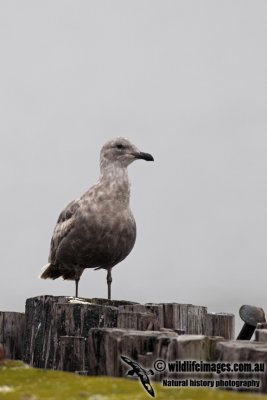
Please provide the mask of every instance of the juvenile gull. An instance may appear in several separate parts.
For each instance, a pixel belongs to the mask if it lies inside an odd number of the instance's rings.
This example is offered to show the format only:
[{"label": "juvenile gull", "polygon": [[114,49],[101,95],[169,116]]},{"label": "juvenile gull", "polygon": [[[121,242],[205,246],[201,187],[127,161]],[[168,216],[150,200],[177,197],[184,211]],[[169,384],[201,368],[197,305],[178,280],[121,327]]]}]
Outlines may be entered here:
[{"label": "juvenile gull", "polygon": [[108,299],[111,299],[111,286],[112,280],[111,269],[125,258],[131,251],[134,245],[136,237],[136,223],[129,206],[130,192],[130,185],[128,177],[127,167],[136,159],[143,159],[147,161],[155,161],[151,155],[140,151],[128,140],[124,138],[116,138],[105,143],[100,154],[100,180],[78,199],[69,203],[59,216],[51,241],[49,260],[40,277],[44,279],[50,278],[55,279],[61,276],[67,280],[75,280],[75,294],[78,298],[78,283],[85,268],[107,269]]}]

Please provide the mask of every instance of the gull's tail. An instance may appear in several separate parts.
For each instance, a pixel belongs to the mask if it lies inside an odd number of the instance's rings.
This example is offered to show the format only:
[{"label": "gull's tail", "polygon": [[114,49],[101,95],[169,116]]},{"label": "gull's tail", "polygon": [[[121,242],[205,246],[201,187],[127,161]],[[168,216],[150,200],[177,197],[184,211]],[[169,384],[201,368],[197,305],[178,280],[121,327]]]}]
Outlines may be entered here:
[{"label": "gull's tail", "polygon": [[39,276],[39,278],[44,279],[50,278],[51,279],[55,279],[62,275],[61,274],[58,267],[59,266],[49,263],[42,267],[42,272]]}]

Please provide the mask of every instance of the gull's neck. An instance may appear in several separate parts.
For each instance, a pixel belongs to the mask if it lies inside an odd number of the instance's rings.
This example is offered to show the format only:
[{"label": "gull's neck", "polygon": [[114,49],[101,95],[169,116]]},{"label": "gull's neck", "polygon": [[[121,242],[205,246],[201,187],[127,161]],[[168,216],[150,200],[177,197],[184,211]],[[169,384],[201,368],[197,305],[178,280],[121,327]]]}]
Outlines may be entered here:
[{"label": "gull's neck", "polygon": [[115,163],[109,163],[111,164],[101,165],[100,179],[99,180],[100,184],[104,184],[108,190],[111,197],[119,201],[122,205],[127,206],[129,205],[130,193],[130,185],[127,168]]}]

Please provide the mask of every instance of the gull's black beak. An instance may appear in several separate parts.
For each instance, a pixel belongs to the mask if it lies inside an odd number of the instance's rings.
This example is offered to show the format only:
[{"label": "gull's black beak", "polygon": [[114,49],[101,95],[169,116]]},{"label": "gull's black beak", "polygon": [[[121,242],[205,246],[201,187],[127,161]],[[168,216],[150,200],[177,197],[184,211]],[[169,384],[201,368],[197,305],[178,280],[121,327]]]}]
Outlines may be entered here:
[{"label": "gull's black beak", "polygon": [[143,159],[147,161],[154,161],[154,159],[152,155],[148,153],[142,152],[136,152],[138,153],[133,153],[133,155],[134,155],[136,159]]}]

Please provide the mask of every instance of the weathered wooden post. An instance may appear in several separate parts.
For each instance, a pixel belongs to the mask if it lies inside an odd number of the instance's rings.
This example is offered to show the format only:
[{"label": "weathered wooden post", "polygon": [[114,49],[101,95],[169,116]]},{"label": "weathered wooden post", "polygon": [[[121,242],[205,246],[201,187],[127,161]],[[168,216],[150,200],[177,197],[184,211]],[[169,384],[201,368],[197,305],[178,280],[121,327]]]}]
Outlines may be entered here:
[{"label": "weathered wooden post", "polygon": [[[233,364],[236,363],[246,363],[250,369],[252,368],[254,363],[263,363],[263,371],[259,371],[248,372],[249,370],[244,369],[243,372],[228,372],[224,374],[221,374],[220,379],[244,381],[252,380],[260,382],[260,387],[250,387],[249,390],[267,393],[267,372],[266,368],[267,362],[267,347],[266,343],[256,342],[252,342],[248,340],[236,340],[232,341],[228,341],[218,342],[216,345],[216,360],[219,362],[225,362]],[[242,387],[234,389],[240,390],[244,390]]]},{"label": "weathered wooden post", "polygon": [[267,342],[267,323],[265,322],[263,323],[258,323],[256,327],[255,334],[255,341],[258,341]]},{"label": "weathered wooden post", "polygon": [[[183,334],[170,339],[163,336],[158,338],[157,345],[155,352],[159,359],[165,360],[165,362],[178,361],[185,361],[187,362],[191,360],[196,361],[214,361],[215,357],[216,343],[223,339],[220,337],[208,337],[204,335],[191,335]],[[171,374],[171,379],[177,378],[184,379],[192,377],[192,375],[187,369],[182,372],[175,372]],[[170,375],[165,371],[157,376],[156,375],[155,380],[161,380],[165,377]],[[194,378],[201,377],[203,378],[203,374],[194,372]]]},{"label": "weathered wooden post", "polygon": [[75,372],[85,372],[85,338],[77,336],[59,336],[59,349],[60,357],[58,365],[56,369]]},{"label": "weathered wooden post", "polygon": [[169,338],[177,337],[176,332],[143,331],[120,329],[100,328],[102,329],[94,328],[89,332],[88,341],[88,353],[89,357],[88,362],[88,370],[89,374],[94,375],[124,376],[127,368],[120,358],[121,355],[125,355],[136,361],[140,362],[146,368],[151,368],[151,365],[157,356],[156,348],[159,349],[157,342],[160,337]]},{"label": "weathered wooden post", "polygon": [[220,336],[226,339],[232,340],[235,336],[235,319],[234,314],[224,313],[207,313],[205,321],[205,334],[208,336]]},{"label": "weathered wooden post", "polygon": [[127,305],[122,305],[118,307],[118,322],[117,327],[120,328],[140,330],[157,330],[164,326],[163,313],[163,306],[156,304],[149,303],[143,305],[139,304]]},{"label": "weathered wooden post", "polygon": [[25,316],[23,313],[15,312],[0,312],[0,341],[4,348],[6,358],[15,359],[21,359],[22,357],[24,336],[25,326]]},{"label": "weathered wooden post", "polygon": [[149,330],[158,330],[158,326],[157,321],[154,315],[150,313],[130,312],[119,311],[118,316],[118,320],[117,327],[120,328],[129,329],[142,330],[140,331]]},{"label": "weathered wooden post", "polygon": [[5,359],[5,352],[4,348],[2,344],[0,344],[0,362]]},{"label": "weathered wooden post", "polygon": [[190,304],[167,303],[163,303],[164,326],[165,328],[178,329],[184,330],[186,334],[205,334],[205,320],[207,312],[207,307],[201,306],[197,306]]},{"label": "weathered wooden post", "polygon": [[[80,337],[87,338],[90,329],[94,327],[117,327],[118,306],[118,305],[128,303],[124,301],[108,301],[100,299],[96,299],[94,304],[92,299],[81,299],[69,297],[57,296],[38,296],[38,297],[27,299],[26,304],[26,330],[24,346],[24,360],[31,365],[37,367],[54,369],[59,367],[64,368],[64,361],[61,356],[61,349],[59,343],[60,337],[65,336]],[[85,360],[87,360],[87,346],[85,346]],[[116,304],[117,306],[111,306],[107,304]],[[67,358],[65,363],[69,364]]]},{"label": "weathered wooden post", "polygon": [[87,337],[90,328],[98,326],[116,326],[117,320],[117,308],[95,304],[85,301],[71,298],[47,296],[39,296],[39,297],[28,299],[26,303],[26,332],[24,354],[24,360],[33,366],[41,368],[58,368],[60,357],[59,338],[62,336],[78,336]]}]

